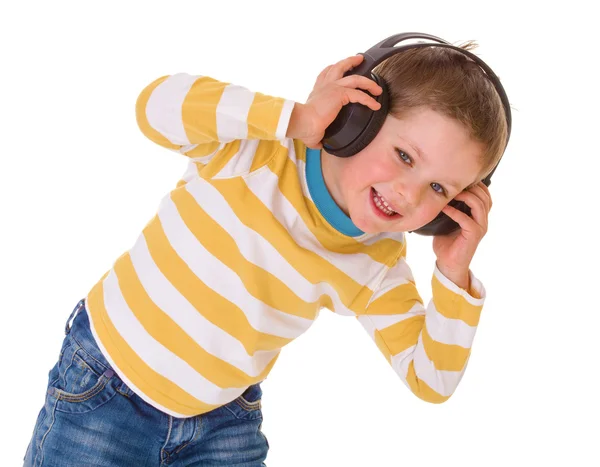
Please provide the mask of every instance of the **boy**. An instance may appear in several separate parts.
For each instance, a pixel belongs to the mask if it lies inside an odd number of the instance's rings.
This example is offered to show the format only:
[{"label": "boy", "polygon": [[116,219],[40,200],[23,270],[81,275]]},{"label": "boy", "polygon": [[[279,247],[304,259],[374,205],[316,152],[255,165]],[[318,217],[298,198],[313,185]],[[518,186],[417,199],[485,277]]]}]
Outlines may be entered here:
[{"label": "boy", "polygon": [[[67,322],[66,335],[56,366],[50,371],[46,403],[40,412],[25,460],[27,466],[108,465],[263,465],[269,445],[261,431],[260,384],[272,368],[282,347],[307,330],[323,307],[358,319],[405,384],[422,400],[439,404],[450,397],[463,375],[485,296],[484,288],[468,268],[486,229],[491,200],[487,187],[479,181],[495,166],[507,134],[500,101],[480,70],[464,68],[465,58],[450,50],[419,49],[396,55],[382,64],[378,70],[390,85],[393,105],[380,132],[366,148],[351,158],[336,158],[321,148],[324,131],[346,103],[355,102],[376,110],[380,107],[374,98],[382,89],[371,79],[343,74],[363,61],[360,54],[323,69],[305,105],[260,94],[206,77],[178,74],[159,78],[144,89],[136,102],[139,128],[150,140],[189,158],[189,166],[176,188],[163,199],[155,217],[146,225],[134,246],[122,255],[77,306]],[[433,299],[425,309],[407,264],[404,232],[414,230],[436,217],[442,210],[460,225],[460,231],[433,240],[437,259],[432,281]],[[441,67],[466,80],[427,81],[427,68],[439,72]],[[466,202],[472,209],[472,218],[447,205],[452,198]],[[461,108],[452,100],[462,92],[466,97]],[[422,81],[415,88],[405,72]]]}]

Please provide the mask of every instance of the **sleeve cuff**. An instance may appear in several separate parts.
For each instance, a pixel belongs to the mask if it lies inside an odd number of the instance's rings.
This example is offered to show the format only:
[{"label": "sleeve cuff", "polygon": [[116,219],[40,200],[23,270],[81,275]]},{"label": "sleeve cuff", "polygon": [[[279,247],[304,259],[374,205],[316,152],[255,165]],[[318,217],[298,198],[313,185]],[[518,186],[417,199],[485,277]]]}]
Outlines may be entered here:
[{"label": "sleeve cuff", "polygon": [[284,100],[278,124],[276,131],[276,139],[281,140],[285,139],[291,116],[295,103],[295,101],[291,100]]},{"label": "sleeve cuff", "polygon": [[484,303],[486,295],[486,291],[481,281],[477,279],[471,270],[469,270],[469,291],[466,290],[459,287],[442,273],[438,268],[436,263],[434,270],[434,275],[441,283],[445,287],[456,294],[461,295],[469,304],[476,306],[480,306]]}]

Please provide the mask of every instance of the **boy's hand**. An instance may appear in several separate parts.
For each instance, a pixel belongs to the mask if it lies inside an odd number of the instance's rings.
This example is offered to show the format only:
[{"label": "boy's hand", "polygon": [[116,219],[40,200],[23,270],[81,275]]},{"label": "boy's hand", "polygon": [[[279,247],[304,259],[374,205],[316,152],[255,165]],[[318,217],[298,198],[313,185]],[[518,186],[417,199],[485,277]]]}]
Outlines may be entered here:
[{"label": "boy's hand", "polygon": [[344,73],[359,65],[364,58],[361,54],[344,59],[333,65],[326,67],[318,76],[314,87],[305,104],[296,103],[293,110],[287,132],[288,137],[301,140],[308,148],[322,148],[321,140],[323,139],[326,128],[333,122],[343,106],[349,103],[359,103],[377,111],[381,106],[375,99],[359,89],[367,90],[373,95],[379,95],[383,89],[373,80],[363,76],[351,75],[344,77]]},{"label": "boy's hand", "polygon": [[487,232],[488,224],[488,215],[492,205],[491,195],[488,188],[483,181],[456,196],[455,200],[465,202],[471,209],[471,217],[448,204],[442,211],[459,224],[460,228],[446,236],[435,236],[433,240],[433,249],[437,259],[437,267],[446,277],[462,288],[468,291],[469,283],[469,265],[481,240]]}]

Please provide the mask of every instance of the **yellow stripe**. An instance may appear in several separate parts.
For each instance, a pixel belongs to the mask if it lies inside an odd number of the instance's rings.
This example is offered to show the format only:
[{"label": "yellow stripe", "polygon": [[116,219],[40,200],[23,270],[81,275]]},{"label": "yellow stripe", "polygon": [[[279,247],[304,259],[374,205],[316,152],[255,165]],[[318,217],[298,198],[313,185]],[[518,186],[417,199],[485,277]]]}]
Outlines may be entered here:
[{"label": "yellow stripe", "polygon": [[392,355],[389,349],[381,336],[381,334],[376,330],[374,334],[374,340],[381,353],[382,353],[391,365],[392,362]]},{"label": "yellow stripe", "polygon": [[[370,256],[372,260],[389,266],[395,263],[398,256],[404,247],[404,243],[388,238],[382,239],[370,245],[364,244],[350,237],[345,237],[343,242],[339,242],[343,235],[332,228],[328,223],[311,200],[304,196],[295,164],[287,163],[286,159],[279,157],[272,160],[269,165],[272,171],[279,176],[279,188],[287,200],[291,203],[311,232],[318,240],[321,245],[328,250],[338,253],[349,254],[363,253]],[[305,208],[310,204],[310,211]]]},{"label": "yellow stripe", "polygon": [[433,362],[435,367],[438,370],[451,371],[462,371],[470,353],[470,349],[456,345],[446,344],[433,340],[427,331],[428,330],[424,326],[422,336],[424,349],[429,359]]},{"label": "yellow stripe", "polygon": [[217,116],[216,109],[225,89],[229,83],[221,82],[209,77],[204,76],[199,78],[193,83],[184,100],[181,111],[184,128],[189,141],[194,144],[199,143],[199,144],[213,142],[218,140],[217,123]]},{"label": "yellow stripe", "polygon": [[418,397],[425,401],[432,403],[442,403],[449,399],[450,396],[443,396],[434,390],[425,382],[417,377],[414,367],[414,361],[411,361],[409,365],[406,380],[412,392]]},{"label": "yellow stripe", "polygon": [[293,141],[296,159],[302,161],[306,164],[306,151],[307,149],[306,145],[299,140],[294,139]]},{"label": "yellow stripe", "polygon": [[420,315],[403,320],[388,327],[382,330],[375,331],[376,335],[378,332],[392,355],[395,355],[409,348],[417,343],[419,335],[424,326],[425,317]]},{"label": "yellow stripe", "polygon": [[275,217],[256,195],[252,192],[241,177],[223,180],[211,180],[210,183],[227,199],[230,206],[240,221],[253,230],[267,241],[279,252],[281,256],[312,284],[316,284],[322,281],[326,281],[332,284],[335,289],[339,291],[341,301],[346,306],[350,306],[362,287],[361,285],[332,265],[325,259],[316,253],[299,246],[283,226],[277,221]]},{"label": "yellow stripe", "polygon": [[269,306],[286,313],[308,319],[314,320],[318,309],[318,299],[312,302],[306,302],[298,297],[287,285],[272,274],[246,259],[241,253],[238,246],[233,237],[207,214],[198,204],[192,195],[186,190],[180,190],[172,193],[171,197],[188,229],[192,232],[198,241],[219,261],[236,273],[242,281],[247,291],[252,295]]},{"label": "yellow stripe", "polygon": [[152,301],[140,282],[129,255],[125,255],[114,267],[120,282],[128,285],[122,291],[124,298],[134,315],[147,332],[158,342],[187,363],[202,376],[214,384],[222,388],[249,386],[266,378],[276,359],[273,359],[261,373],[255,377],[251,377],[236,367],[208,353]]},{"label": "yellow stripe", "polygon": [[[209,143],[200,144],[194,148],[182,154],[188,157],[192,158],[197,157],[201,157],[206,156],[214,152],[218,149],[221,144],[218,140],[213,142]],[[196,162],[196,164],[201,165],[201,164]]]},{"label": "yellow stripe", "polygon": [[200,171],[201,176],[205,178],[210,178],[214,176],[223,169],[223,167],[235,156],[251,157],[246,154],[239,154],[241,140],[234,140],[227,144],[213,155],[208,163]]},{"label": "yellow stripe", "polygon": [[417,302],[423,304],[422,299],[419,294],[417,289],[413,283],[407,283],[394,287],[373,301],[366,310],[366,314],[373,315],[383,315],[402,314],[411,310]]},{"label": "yellow stripe", "polygon": [[120,335],[112,323],[106,311],[103,295],[103,284],[100,280],[89,293],[87,303],[89,314],[101,342],[116,365],[137,388],[158,404],[182,415],[191,416],[209,411],[217,407],[213,405],[202,402],[153,370],[139,357]]},{"label": "yellow stripe", "polygon": [[275,139],[276,132],[285,99],[265,95],[258,92],[254,93],[254,99],[248,113],[247,121],[248,127],[248,139],[260,139],[271,140]]},{"label": "yellow stripe", "polygon": [[198,312],[208,320],[242,343],[247,353],[251,355],[260,350],[276,350],[284,346],[292,340],[259,332],[252,327],[241,309],[215,292],[200,280],[183,260],[177,254],[168,241],[159,220],[155,217],[144,229],[144,235],[154,262],[166,278]]},{"label": "yellow stripe", "polygon": [[458,319],[463,321],[471,326],[477,326],[481,315],[482,305],[477,306],[471,304],[462,296],[450,290],[443,285],[435,275],[432,277],[432,295],[434,304],[438,312],[447,318],[454,319]]},{"label": "yellow stripe", "polygon": [[279,141],[271,141],[261,140],[259,143],[252,161],[250,172],[253,172],[267,164],[275,157],[286,157],[287,153],[287,149],[281,145]]},{"label": "yellow stripe", "polygon": [[156,87],[166,80],[169,76],[168,75],[157,79],[147,86],[140,94],[136,102],[136,117],[138,126],[144,135],[153,142],[169,149],[179,150],[181,146],[173,144],[160,133],[150,126],[146,114],[146,108],[149,98]]}]

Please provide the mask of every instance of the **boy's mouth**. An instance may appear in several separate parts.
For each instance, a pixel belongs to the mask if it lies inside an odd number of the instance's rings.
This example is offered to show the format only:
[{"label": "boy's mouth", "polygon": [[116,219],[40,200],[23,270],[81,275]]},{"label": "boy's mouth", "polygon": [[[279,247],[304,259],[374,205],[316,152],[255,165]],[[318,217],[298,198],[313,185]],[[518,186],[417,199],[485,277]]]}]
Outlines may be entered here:
[{"label": "boy's mouth", "polygon": [[394,211],[382,195],[378,192],[371,186],[371,197],[372,203],[374,208],[377,213],[391,219],[392,218],[400,217],[401,216],[398,212]]}]

